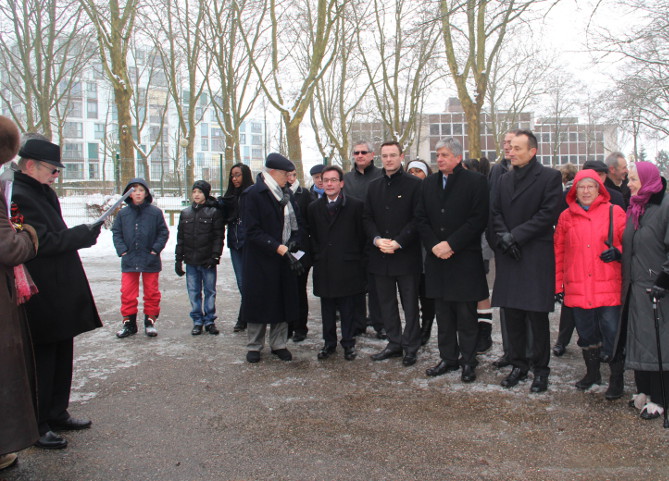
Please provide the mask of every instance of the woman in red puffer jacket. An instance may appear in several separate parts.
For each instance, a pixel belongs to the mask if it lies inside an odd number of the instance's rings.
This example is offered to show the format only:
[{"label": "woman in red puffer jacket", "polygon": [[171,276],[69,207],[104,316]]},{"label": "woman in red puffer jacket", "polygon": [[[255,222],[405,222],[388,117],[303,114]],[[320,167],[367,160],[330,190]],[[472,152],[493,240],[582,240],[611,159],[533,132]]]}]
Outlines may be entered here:
[{"label": "woman in red puffer jacket", "polygon": [[609,202],[610,196],[599,176],[594,170],[587,169],[579,172],[574,179],[574,183],[566,198],[569,207],[560,215],[554,237],[556,265],[556,294],[564,297],[564,305],[573,308],[575,323],[579,338],[578,344],[582,349],[587,371],[586,376],[575,384],[577,388],[583,390],[601,382],[600,361],[609,362],[611,366],[611,377],[606,398],[613,399],[622,386],[623,366],[622,359],[613,359],[613,350],[620,312],[622,275],[620,262],[622,246],[622,236],[626,222],[625,212],[618,206],[614,206]]}]

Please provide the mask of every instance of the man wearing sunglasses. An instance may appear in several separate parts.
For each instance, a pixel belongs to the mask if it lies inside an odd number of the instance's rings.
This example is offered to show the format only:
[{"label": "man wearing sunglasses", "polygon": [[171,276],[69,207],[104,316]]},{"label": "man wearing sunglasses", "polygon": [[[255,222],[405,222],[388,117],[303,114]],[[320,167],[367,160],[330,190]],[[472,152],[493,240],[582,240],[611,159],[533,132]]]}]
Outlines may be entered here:
[{"label": "man wearing sunglasses", "polygon": [[51,186],[58,177],[63,166],[60,160],[60,147],[35,134],[31,134],[19,150],[19,172],[15,172],[12,200],[27,223],[34,227],[39,241],[38,255],[25,265],[39,291],[25,304],[34,350],[37,378],[39,439],[35,446],[48,449],[61,449],[67,447],[67,440],[56,433],[61,431],[87,429],[92,421],[72,418],[68,410],[73,364],[73,338],[79,334],[102,326],[77,249],[94,246],[102,225],[79,225],[69,229],[63,220],[58,198]]}]

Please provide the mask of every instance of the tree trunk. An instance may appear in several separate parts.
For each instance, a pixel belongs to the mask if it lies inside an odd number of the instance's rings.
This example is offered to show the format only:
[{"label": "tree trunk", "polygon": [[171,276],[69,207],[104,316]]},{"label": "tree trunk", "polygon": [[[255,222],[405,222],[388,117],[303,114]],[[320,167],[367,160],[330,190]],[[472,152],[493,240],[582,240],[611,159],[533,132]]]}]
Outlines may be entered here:
[{"label": "tree trunk", "polygon": [[303,168],[300,135],[300,127],[301,119],[297,120],[294,118],[290,120],[288,111],[282,114],[286,131],[286,139],[288,150],[288,157],[295,165],[298,179],[303,179],[304,172]]},{"label": "tree trunk", "polygon": [[130,180],[136,176],[134,158],[135,150],[133,145],[132,132],[132,119],[130,106],[131,92],[126,89],[120,88],[114,88],[114,95],[118,116],[119,147],[120,159],[120,181],[121,188],[124,188]]}]

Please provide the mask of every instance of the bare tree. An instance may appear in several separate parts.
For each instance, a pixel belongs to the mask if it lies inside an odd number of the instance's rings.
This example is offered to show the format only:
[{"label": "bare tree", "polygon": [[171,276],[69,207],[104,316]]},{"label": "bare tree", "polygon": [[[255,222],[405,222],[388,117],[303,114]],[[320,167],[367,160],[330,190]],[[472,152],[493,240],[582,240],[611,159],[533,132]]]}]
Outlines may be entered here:
[{"label": "bare tree", "polygon": [[128,60],[128,51],[135,29],[135,22],[138,16],[139,0],[79,0],[80,4],[93,24],[98,42],[100,58],[103,70],[111,85],[114,93],[114,100],[117,113],[120,160],[120,178],[122,186],[135,177],[135,167],[134,142],[132,136],[132,122],[131,105],[133,90],[129,77]]},{"label": "bare tree", "polygon": [[567,125],[575,123],[577,119],[575,116],[579,101],[578,97],[575,93],[580,91],[580,83],[567,74],[562,73],[553,76],[549,79],[547,93],[548,103],[547,116],[539,120],[540,123],[552,125],[551,134],[550,150],[551,154],[551,162],[554,167],[559,165],[559,153],[562,144],[568,140]]}]

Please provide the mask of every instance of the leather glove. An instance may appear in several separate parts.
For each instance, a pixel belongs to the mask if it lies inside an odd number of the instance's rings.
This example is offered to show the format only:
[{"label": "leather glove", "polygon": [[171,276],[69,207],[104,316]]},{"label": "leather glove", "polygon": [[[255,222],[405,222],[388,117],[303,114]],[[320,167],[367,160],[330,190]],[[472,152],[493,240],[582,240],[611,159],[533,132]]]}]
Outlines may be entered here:
[{"label": "leather glove", "polygon": [[290,268],[293,273],[295,273],[296,276],[300,276],[304,274],[304,268],[299,260],[293,256],[290,252],[286,252],[285,256],[288,260],[290,264]]},{"label": "leather glove", "polygon": [[212,257],[208,262],[207,261],[206,268],[210,269],[214,269],[219,263],[219,258],[215,257]]},{"label": "leather glove", "polygon": [[182,277],[185,273],[185,271],[183,269],[183,261],[181,260],[176,260],[175,263],[175,273],[180,277]]},{"label": "leather glove", "polygon": [[98,221],[93,223],[87,224],[86,225],[91,232],[93,232],[97,231],[98,235],[100,233],[103,222]]},{"label": "leather glove", "polygon": [[298,243],[294,240],[289,240],[286,245],[286,248],[287,246],[289,252],[294,253],[298,251],[299,249]]},{"label": "leather glove", "polygon": [[521,257],[520,249],[514,237],[511,233],[507,232],[505,233],[499,233],[498,236],[497,247],[501,249],[504,254],[508,255],[516,261],[520,261]]},{"label": "leather glove", "polygon": [[653,285],[649,293],[650,297],[658,300],[663,298],[665,297],[667,293],[667,289],[661,287],[657,285]]},{"label": "leather glove", "polygon": [[565,293],[564,292],[560,292],[555,294],[554,302],[557,303],[562,304],[563,302]]},{"label": "leather glove", "polygon": [[622,255],[620,250],[615,247],[610,248],[605,250],[600,254],[600,258],[603,262],[608,263],[615,261],[620,261]]}]

